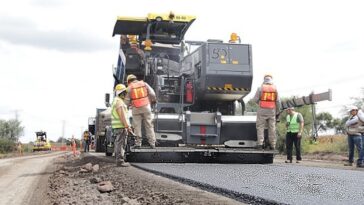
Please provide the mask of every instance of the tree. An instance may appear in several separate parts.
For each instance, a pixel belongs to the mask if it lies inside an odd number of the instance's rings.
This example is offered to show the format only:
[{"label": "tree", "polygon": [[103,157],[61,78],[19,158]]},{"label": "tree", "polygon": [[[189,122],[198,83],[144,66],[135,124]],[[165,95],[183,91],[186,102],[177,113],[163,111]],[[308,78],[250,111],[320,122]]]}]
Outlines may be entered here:
[{"label": "tree", "polygon": [[317,131],[327,131],[329,129],[334,128],[333,122],[333,118],[331,114],[327,112],[323,112],[316,115],[316,119],[318,124]]},{"label": "tree", "polygon": [[342,119],[337,118],[333,119],[332,123],[333,125],[334,130],[335,128],[335,134],[344,134],[345,128],[345,122],[347,121],[348,117],[347,115],[346,117],[345,117]]},{"label": "tree", "polygon": [[258,108],[258,104],[253,100],[253,98],[251,99],[246,103],[245,110],[247,112],[257,112]]},{"label": "tree", "polygon": [[0,138],[4,138],[9,140],[15,142],[18,140],[20,135],[22,135],[24,129],[25,128],[21,126],[21,122],[17,120],[13,119],[11,120],[0,120]]}]

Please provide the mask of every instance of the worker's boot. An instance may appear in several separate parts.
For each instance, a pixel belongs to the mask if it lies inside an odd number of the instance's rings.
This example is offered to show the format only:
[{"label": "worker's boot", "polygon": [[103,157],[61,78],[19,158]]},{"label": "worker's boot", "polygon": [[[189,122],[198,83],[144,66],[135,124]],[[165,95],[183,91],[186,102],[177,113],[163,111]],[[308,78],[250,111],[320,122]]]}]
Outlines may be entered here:
[{"label": "worker's boot", "polygon": [[263,150],[263,145],[256,145],[255,149],[256,148],[258,150]]},{"label": "worker's boot", "polygon": [[140,149],[141,148],[141,144],[136,144],[132,147],[135,149]]},{"label": "worker's boot", "polygon": [[344,163],[344,166],[353,166],[353,162],[346,162],[348,163]]},{"label": "worker's boot", "polygon": [[285,163],[292,163],[292,159],[290,160],[286,160]]},{"label": "worker's boot", "polygon": [[124,161],[125,160],[119,160],[121,161],[117,161],[116,164],[117,167],[128,167],[131,165],[129,163]]}]

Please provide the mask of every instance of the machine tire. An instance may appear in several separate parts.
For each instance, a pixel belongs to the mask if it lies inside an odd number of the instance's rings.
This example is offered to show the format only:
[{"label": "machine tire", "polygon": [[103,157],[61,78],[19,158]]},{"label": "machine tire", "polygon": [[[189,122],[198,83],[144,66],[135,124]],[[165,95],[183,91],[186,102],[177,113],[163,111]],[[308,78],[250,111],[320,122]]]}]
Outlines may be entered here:
[{"label": "machine tire", "polygon": [[105,156],[112,156],[113,154],[113,149],[110,150],[110,147],[109,150],[106,144],[107,144],[106,142],[104,146],[105,150]]},{"label": "machine tire", "polygon": [[113,153],[111,152],[112,153],[105,151],[105,156],[112,156]]}]

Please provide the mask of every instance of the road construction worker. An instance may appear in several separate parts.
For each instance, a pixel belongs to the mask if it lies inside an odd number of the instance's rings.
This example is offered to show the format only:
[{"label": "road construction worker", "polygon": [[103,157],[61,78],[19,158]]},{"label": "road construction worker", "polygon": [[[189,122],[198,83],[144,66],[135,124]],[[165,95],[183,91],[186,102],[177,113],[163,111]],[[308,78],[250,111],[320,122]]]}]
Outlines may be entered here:
[{"label": "road construction worker", "polygon": [[155,144],[156,140],[154,131],[154,127],[152,122],[152,118],[151,103],[156,103],[156,96],[154,90],[146,83],[142,81],[138,81],[136,75],[128,75],[127,78],[128,86],[127,91],[127,95],[125,99],[125,103],[132,106],[132,115],[133,119],[132,124],[135,130],[136,139],[135,142],[135,148],[141,147],[142,143],[142,125],[144,125],[145,130],[148,141],[151,148],[155,148]]},{"label": "road construction worker", "polygon": [[18,156],[23,156],[23,151],[22,144],[19,140],[17,143],[17,146]]},{"label": "road construction worker", "polygon": [[74,158],[76,155],[76,149],[77,147],[76,142],[74,136],[73,134],[71,140],[71,145]]},{"label": "road construction worker", "polygon": [[301,139],[304,126],[304,119],[301,113],[294,111],[294,107],[288,107],[286,111],[287,111],[286,124],[287,131],[286,136],[286,142],[287,158],[286,163],[292,163],[292,156],[293,144],[294,144],[296,151],[296,163],[298,163],[302,160],[301,155]]},{"label": "road construction worker", "polygon": [[349,117],[345,124],[348,136],[348,142],[349,150],[348,163],[343,164],[346,166],[352,166],[354,161],[354,147],[356,146],[358,153],[359,153],[359,157],[357,161],[357,165],[358,167],[362,167],[363,160],[362,158],[362,154],[360,154],[362,152],[363,144],[362,139],[362,135],[358,129],[360,125],[358,115],[358,107],[352,105],[349,109],[349,113],[350,113]]},{"label": "road construction worker", "polygon": [[127,117],[128,113],[127,105],[124,102],[127,90],[126,86],[123,84],[117,84],[115,87],[115,96],[111,108],[112,108],[111,113],[112,121],[111,125],[113,134],[115,138],[115,143],[114,141],[115,148],[114,148],[116,159],[116,165],[119,166],[125,167],[129,166],[129,163],[125,162],[125,150],[127,143],[127,136],[129,131],[131,131],[130,124]]},{"label": "road construction worker", "polygon": [[264,78],[263,84],[257,90],[255,95],[253,99],[258,105],[256,124],[257,134],[257,149],[263,149],[264,134],[264,130],[268,122],[268,137],[271,150],[275,149],[276,141],[276,125],[275,127],[276,119],[276,115],[280,109],[280,103],[278,93],[276,87],[273,83],[272,75],[266,74]]},{"label": "road construction worker", "polygon": [[358,117],[359,126],[360,125],[362,129],[359,131],[361,131],[362,139],[362,149],[359,155],[362,160],[361,164],[357,166],[363,168],[364,168],[364,129],[363,131],[364,127],[364,104],[361,110],[360,108],[357,115]]},{"label": "road construction worker", "polygon": [[84,148],[84,152],[89,152],[89,148],[91,137],[90,131],[89,133],[86,129],[86,132],[85,130],[83,134]]}]

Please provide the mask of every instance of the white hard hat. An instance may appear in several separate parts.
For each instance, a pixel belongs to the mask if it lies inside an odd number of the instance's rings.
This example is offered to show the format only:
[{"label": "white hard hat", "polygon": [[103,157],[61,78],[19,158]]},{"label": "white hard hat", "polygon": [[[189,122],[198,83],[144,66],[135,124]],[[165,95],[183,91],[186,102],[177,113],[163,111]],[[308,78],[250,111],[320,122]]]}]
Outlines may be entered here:
[{"label": "white hard hat", "polygon": [[358,110],[358,107],[356,106],[350,106],[348,110],[349,110],[350,113],[352,110]]},{"label": "white hard hat", "polygon": [[265,76],[264,79],[263,83],[266,84],[273,84],[273,80],[271,76]]}]

